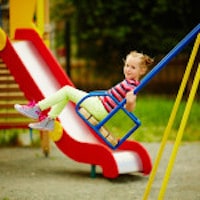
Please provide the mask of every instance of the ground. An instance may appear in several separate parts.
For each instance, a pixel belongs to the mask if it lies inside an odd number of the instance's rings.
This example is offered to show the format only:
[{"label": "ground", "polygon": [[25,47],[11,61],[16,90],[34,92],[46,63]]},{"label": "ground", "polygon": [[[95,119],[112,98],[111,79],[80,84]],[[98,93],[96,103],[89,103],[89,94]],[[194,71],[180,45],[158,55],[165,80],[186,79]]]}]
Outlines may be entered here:
[{"label": "ground", "polygon": [[[137,175],[122,175],[115,179],[107,179],[101,176],[101,168],[97,168],[98,173],[96,178],[90,178],[90,166],[85,164],[75,162],[62,154],[53,144],[49,158],[45,158],[42,153],[40,148],[25,147],[0,148],[0,200],[67,200],[88,200],[92,199],[99,200],[120,200],[124,199],[129,200],[141,200],[149,177],[145,177]],[[200,142],[195,143],[185,143],[180,146],[176,160],[165,195],[165,199],[176,200],[200,200],[200,158],[199,154],[200,150]],[[168,143],[165,151],[155,180],[149,197],[150,200],[154,200],[158,198],[160,188],[167,164],[169,156],[174,143]],[[143,145],[146,147],[154,162],[160,143],[144,143]]]}]

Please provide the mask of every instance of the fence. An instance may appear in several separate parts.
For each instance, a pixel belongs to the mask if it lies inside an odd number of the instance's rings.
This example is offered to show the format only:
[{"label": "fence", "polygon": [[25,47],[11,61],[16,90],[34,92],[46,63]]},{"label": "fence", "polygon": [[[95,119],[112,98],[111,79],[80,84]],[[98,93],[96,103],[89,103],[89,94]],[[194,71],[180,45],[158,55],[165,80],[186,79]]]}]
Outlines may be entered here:
[{"label": "fence", "polygon": [[[180,55],[173,59],[163,70],[159,72],[144,89],[145,90],[141,92],[143,93],[152,94],[160,94],[173,95],[177,93],[178,89],[184,73],[188,60],[188,55],[184,54],[185,55]],[[71,78],[74,83],[76,87],[81,88],[88,91],[106,89],[111,87],[116,79],[120,80],[120,77],[112,77],[114,76],[106,77],[101,75],[97,76],[95,74],[95,64],[93,63],[87,63],[83,61],[79,61],[81,62],[72,63],[71,72]],[[190,89],[190,84],[189,82],[186,91],[186,93],[188,93]],[[157,59],[158,61],[161,59]],[[197,58],[198,60],[198,55]]]}]

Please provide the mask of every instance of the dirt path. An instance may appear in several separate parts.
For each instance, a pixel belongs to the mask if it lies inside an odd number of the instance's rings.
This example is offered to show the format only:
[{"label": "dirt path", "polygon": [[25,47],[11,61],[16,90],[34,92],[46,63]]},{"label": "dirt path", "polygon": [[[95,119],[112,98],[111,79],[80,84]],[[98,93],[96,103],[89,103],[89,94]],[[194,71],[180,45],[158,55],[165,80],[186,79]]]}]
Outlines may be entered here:
[{"label": "dirt path", "polygon": [[[67,200],[88,200],[92,199],[99,200],[120,200],[124,199],[129,200],[141,200],[149,177],[143,177],[135,175],[123,175],[113,180],[106,179],[102,177],[100,168],[97,169],[98,174],[96,178],[90,178],[90,166],[85,164],[75,162],[66,157],[53,145],[49,159],[44,157],[39,148],[0,148],[0,200]],[[165,196],[165,199],[176,200],[200,200],[200,155],[200,143],[196,143],[189,143],[181,145],[169,183]],[[172,143],[168,143],[167,147],[160,165],[149,199],[154,200],[157,198],[170,153],[171,153]],[[159,144],[155,143],[145,143],[144,145],[148,150],[154,161],[154,159],[159,148]]]}]

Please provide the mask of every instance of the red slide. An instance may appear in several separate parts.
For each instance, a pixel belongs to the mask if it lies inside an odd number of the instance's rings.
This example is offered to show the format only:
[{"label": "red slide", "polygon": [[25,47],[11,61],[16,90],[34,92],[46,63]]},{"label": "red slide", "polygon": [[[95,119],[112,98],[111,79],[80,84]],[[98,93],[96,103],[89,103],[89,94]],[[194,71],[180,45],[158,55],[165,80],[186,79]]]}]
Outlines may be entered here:
[{"label": "red slide", "polygon": [[[55,142],[57,146],[65,155],[78,162],[86,163],[100,166],[102,169],[103,176],[110,178],[115,178],[121,174],[140,172],[147,176],[151,172],[152,166],[151,160],[149,155],[145,148],[140,143],[133,141],[126,141],[116,150],[112,150],[94,135],[95,134],[81,119],[76,112],[73,104],[69,103],[59,117],[63,130],[61,138]],[[37,101],[42,99],[53,93],[65,85],[74,85],[65,73],[53,55],[36,32],[31,29],[20,29],[16,31],[15,40],[11,42],[7,36],[6,41],[6,45],[0,52],[0,56],[3,60],[28,100],[32,101],[33,100]],[[3,40],[4,38],[0,35],[0,40]]]}]

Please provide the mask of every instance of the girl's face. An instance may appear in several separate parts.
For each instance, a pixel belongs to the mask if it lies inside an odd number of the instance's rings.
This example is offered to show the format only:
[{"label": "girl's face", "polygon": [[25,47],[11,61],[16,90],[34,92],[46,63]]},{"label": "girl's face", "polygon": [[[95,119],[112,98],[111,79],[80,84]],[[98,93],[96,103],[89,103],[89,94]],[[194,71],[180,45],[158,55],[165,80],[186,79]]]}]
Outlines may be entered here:
[{"label": "girl's face", "polygon": [[141,62],[141,58],[137,57],[128,56],[126,59],[124,67],[124,71],[125,79],[132,80],[134,80],[139,81],[140,77],[145,73],[143,69],[142,68],[141,66],[140,68]]}]

